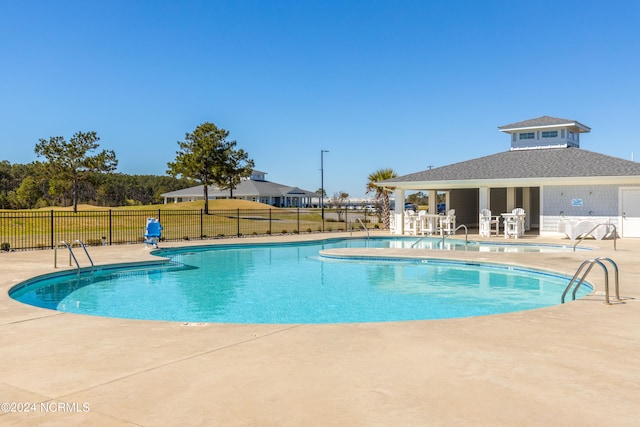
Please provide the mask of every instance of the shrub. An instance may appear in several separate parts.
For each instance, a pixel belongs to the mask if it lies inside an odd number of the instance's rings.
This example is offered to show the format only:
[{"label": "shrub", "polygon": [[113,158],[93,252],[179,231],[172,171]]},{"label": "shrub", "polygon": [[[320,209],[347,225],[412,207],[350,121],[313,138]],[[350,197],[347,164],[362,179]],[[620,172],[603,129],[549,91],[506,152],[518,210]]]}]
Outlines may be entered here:
[{"label": "shrub", "polygon": [[0,245],[0,249],[3,251],[10,251],[10,243],[6,242],[4,242]]}]

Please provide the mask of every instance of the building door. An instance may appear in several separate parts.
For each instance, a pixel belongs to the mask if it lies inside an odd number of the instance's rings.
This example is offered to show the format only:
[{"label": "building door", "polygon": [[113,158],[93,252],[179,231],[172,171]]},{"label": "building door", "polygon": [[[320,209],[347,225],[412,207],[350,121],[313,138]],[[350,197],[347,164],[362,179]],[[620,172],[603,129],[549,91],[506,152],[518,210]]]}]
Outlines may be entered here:
[{"label": "building door", "polygon": [[630,237],[640,237],[640,188],[620,188],[620,206],[621,226],[620,235],[625,238]]}]

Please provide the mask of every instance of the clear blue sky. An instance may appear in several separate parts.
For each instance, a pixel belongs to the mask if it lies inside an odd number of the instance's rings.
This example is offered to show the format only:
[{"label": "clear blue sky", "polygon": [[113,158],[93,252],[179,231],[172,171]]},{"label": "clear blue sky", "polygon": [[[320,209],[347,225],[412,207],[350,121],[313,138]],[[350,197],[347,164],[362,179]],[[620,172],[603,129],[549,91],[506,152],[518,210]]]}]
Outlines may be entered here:
[{"label": "clear blue sky", "polygon": [[354,197],[363,196],[368,175],[380,168],[391,168],[402,175],[508,150],[510,137],[496,130],[498,126],[545,115],[577,120],[593,129],[581,139],[581,148],[627,159],[640,158],[640,143],[634,128],[640,117],[640,1],[518,1],[232,0],[226,1],[46,0],[0,1],[0,160],[23,164],[36,160],[34,148],[39,139],[62,135],[68,140],[76,131],[97,131],[101,148],[114,150],[119,160],[118,172],[163,175],[185,134],[207,120],[227,130],[271,181],[315,191],[320,187],[320,151],[324,148],[324,182],[328,195],[344,190]]}]

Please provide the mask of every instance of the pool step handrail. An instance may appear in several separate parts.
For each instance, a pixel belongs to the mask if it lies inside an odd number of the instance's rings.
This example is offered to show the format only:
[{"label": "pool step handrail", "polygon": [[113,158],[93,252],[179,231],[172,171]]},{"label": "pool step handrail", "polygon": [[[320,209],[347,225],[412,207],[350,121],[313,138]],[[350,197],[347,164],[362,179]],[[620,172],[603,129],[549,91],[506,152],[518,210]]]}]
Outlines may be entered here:
[{"label": "pool step handrail", "polygon": [[[621,301],[619,293],[619,272],[617,264],[612,259],[605,257],[601,257],[584,261],[577,270],[564,291],[561,298],[561,303],[564,304],[566,295],[573,286],[572,301],[576,299],[576,294],[579,288],[585,280],[594,265],[598,265],[603,268],[604,274],[605,296],[605,304],[610,305],[609,288],[609,272],[606,266],[602,261],[607,261],[612,265],[614,272],[615,295],[617,302]],[[577,284],[574,286],[575,281],[578,280]]]},{"label": "pool step handrail", "polygon": [[464,224],[459,224],[454,230],[451,234],[442,233],[441,248],[444,248],[444,242],[447,237],[451,235],[456,233],[459,229],[464,228],[465,232],[465,245],[469,244],[468,243],[468,229],[466,225]]},{"label": "pool step handrail", "polygon": [[[69,266],[73,266],[72,265],[71,261],[74,261],[78,271],[78,275],[80,272],[80,266],[78,261],[74,253],[71,245],[65,241],[61,241],[54,247],[54,268],[57,268],[57,252],[58,246],[62,244],[68,249],[69,253]],[[85,252],[91,264],[91,269],[93,273],[94,267],[94,263],[88,252],[87,248],[83,242],[79,240],[74,240],[81,245]]]},{"label": "pool step handrail", "polygon": [[80,240],[75,240],[75,242],[80,244],[84,251],[91,265],[92,272],[94,269],[94,263],[87,249],[85,243]]},{"label": "pool step handrail", "polygon": [[612,223],[599,223],[601,224],[596,224],[590,231],[582,235],[578,240],[573,246],[573,250],[575,253],[576,247],[577,245],[583,241],[586,237],[590,235],[593,237],[591,233],[601,226],[612,227],[613,227],[613,241],[614,251],[617,250],[616,246],[617,230],[616,225]]},{"label": "pool step handrail", "polygon": [[359,221],[361,225],[366,232],[367,234],[367,239],[369,239],[370,235],[368,228],[365,225],[361,219],[362,218],[357,217],[358,223]]},{"label": "pool step handrail", "polygon": [[411,248],[415,248],[416,245],[425,239],[426,238],[431,236],[429,235],[425,235],[420,238],[415,242],[411,245]]}]

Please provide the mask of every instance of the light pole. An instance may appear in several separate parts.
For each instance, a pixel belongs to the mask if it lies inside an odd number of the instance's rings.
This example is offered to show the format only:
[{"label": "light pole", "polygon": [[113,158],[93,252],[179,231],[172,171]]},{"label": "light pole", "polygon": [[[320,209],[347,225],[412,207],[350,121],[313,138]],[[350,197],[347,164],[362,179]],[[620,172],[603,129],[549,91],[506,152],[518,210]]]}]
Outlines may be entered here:
[{"label": "light pole", "polygon": [[321,169],[320,167],[321,175],[321,193],[320,202],[321,208],[322,228],[323,233],[324,231],[324,174],[323,161],[324,153],[328,153],[330,151],[326,150],[321,150]]}]

